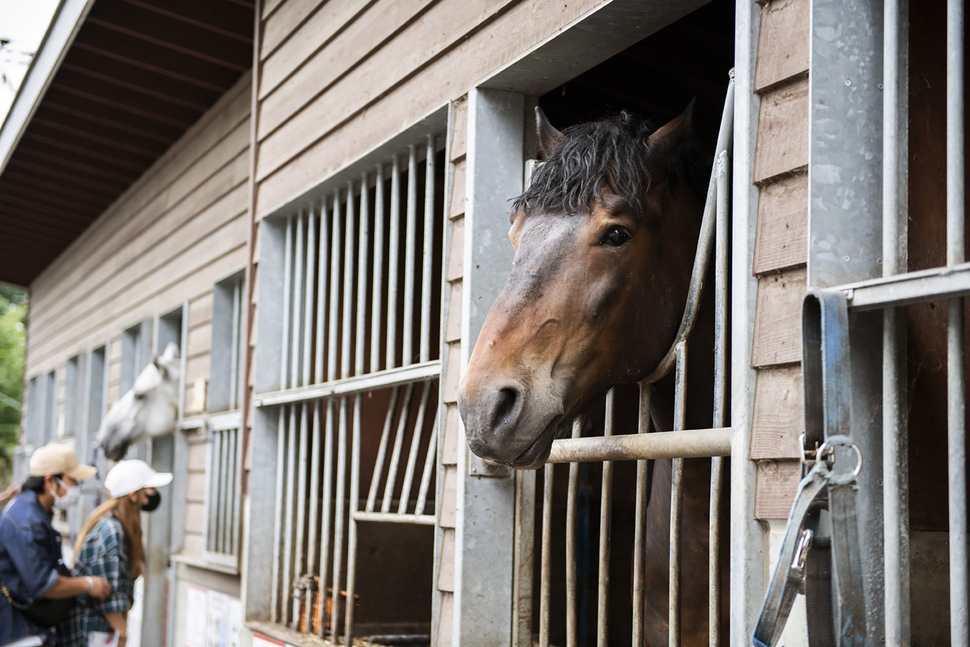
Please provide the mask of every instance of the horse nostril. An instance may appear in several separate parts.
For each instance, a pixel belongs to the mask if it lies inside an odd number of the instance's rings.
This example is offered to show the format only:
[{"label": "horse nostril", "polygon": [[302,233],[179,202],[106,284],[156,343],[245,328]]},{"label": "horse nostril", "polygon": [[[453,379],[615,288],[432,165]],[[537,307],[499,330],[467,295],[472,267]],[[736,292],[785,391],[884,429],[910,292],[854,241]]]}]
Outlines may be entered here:
[{"label": "horse nostril", "polygon": [[494,422],[496,427],[505,427],[511,422],[509,418],[513,417],[519,400],[519,393],[517,389],[510,387],[506,387],[499,390],[496,405],[494,412],[495,416]]}]

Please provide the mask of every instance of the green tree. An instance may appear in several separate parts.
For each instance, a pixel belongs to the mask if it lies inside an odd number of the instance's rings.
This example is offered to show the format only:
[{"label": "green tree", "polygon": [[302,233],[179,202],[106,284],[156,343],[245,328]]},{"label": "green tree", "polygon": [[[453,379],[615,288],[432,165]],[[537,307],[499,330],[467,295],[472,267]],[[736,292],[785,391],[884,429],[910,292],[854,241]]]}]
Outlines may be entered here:
[{"label": "green tree", "polygon": [[25,320],[27,309],[27,293],[11,286],[0,284],[0,490],[10,482],[12,476],[13,452],[18,442],[20,425],[20,409],[22,398],[25,344]]}]

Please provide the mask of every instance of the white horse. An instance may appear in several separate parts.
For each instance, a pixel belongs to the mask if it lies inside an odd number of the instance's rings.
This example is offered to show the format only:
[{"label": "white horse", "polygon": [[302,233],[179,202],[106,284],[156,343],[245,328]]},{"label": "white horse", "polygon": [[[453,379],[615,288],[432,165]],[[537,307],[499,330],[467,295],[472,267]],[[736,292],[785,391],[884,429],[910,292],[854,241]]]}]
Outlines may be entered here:
[{"label": "white horse", "polygon": [[106,457],[114,461],[121,460],[130,445],[145,439],[161,436],[174,430],[178,409],[178,393],[180,373],[179,352],[177,345],[170,342],[162,355],[156,357],[138,376],[132,388],[113,405],[103,420],[97,434],[96,445],[101,447]]}]

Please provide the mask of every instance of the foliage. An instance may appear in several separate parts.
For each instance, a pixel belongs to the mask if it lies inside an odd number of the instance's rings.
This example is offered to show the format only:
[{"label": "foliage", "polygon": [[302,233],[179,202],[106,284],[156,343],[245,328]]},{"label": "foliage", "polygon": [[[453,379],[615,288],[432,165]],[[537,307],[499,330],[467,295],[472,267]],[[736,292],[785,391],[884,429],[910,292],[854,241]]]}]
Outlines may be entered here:
[{"label": "foliage", "polygon": [[18,407],[22,399],[25,341],[25,320],[27,309],[27,292],[11,286],[0,284],[0,490],[6,485],[12,477],[13,451],[18,442],[20,425],[20,411]]}]

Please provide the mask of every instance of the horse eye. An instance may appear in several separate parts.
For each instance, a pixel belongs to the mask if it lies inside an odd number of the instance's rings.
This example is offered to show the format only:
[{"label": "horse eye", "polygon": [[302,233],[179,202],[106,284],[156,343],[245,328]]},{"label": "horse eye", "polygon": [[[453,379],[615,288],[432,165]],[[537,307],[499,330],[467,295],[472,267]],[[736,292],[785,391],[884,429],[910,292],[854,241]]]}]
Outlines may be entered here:
[{"label": "horse eye", "polygon": [[630,233],[622,227],[615,226],[610,228],[601,240],[601,244],[614,247],[619,247],[628,242],[631,238]]}]

